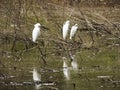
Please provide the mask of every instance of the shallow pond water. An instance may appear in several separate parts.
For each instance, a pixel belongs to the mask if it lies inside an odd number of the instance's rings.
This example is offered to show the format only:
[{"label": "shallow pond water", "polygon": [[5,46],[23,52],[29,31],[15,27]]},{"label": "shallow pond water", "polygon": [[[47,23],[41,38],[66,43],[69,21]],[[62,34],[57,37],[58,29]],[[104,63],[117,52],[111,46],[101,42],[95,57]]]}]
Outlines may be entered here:
[{"label": "shallow pond water", "polygon": [[[0,90],[48,90],[119,90],[120,88],[120,77],[119,70],[120,72],[119,59],[119,51],[118,47],[112,47],[111,49],[109,48],[104,48],[97,52],[93,49],[89,50],[82,50],[74,55],[74,58],[78,66],[77,65],[78,69],[72,68],[70,59],[66,57],[62,57],[57,55],[50,55],[46,60],[47,63],[45,65],[43,62],[39,57],[37,51],[33,53],[34,52],[28,52],[24,55],[22,60],[16,60],[18,61],[13,60],[11,56],[7,57],[3,56],[1,57],[0,72]],[[33,77],[33,71],[34,67],[37,71],[37,72],[41,77],[41,81],[37,82],[38,83],[34,82]],[[65,59],[65,64],[66,62],[67,66],[63,65],[64,61],[63,59]]]}]

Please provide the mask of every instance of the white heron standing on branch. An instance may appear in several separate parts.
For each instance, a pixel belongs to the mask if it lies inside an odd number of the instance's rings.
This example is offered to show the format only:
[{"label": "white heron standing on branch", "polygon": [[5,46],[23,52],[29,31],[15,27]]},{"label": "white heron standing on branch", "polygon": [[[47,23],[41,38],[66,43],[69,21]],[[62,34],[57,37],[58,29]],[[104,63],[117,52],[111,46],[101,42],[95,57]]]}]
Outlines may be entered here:
[{"label": "white heron standing on branch", "polygon": [[63,39],[65,40],[69,30],[70,21],[68,19],[63,25],[62,31],[63,35]]},{"label": "white heron standing on branch", "polygon": [[40,27],[41,27],[40,23],[38,23],[34,25],[34,28],[32,34],[32,41],[35,42],[36,42],[37,39],[40,34]]},{"label": "white heron standing on branch", "polygon": [[76,25],[72,26],[70,34],[70,38],[71,40],[74,36],[78,28],[78,24],[74,24]]}]

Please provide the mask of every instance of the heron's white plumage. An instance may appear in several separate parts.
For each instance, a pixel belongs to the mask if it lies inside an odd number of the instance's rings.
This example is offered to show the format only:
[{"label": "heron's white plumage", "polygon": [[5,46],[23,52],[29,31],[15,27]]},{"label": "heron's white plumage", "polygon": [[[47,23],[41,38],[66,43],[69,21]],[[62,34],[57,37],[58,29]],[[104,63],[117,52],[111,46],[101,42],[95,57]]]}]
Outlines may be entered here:
[{"label": "heron's white plumage", "polygon": [[35,42],[36,42],[37,39],[40,34],[40,25],[41,27],[40,23],[38,23],[34,25],[34,28],[32,34],[32,41]]},{"label": "heron's white plumage", "polygon": [[68,32],[69,30],[70,21],[68,19],[63,25],[62,31],[63,33],[63,39],[65,40]]},{"label": "heron's white plumage", "polygon": [[35,67],[33,70],[33,80],[36,81],[41,81],[41,76],[37,71]]},{"label": "heron's white plumage", "polygon": [[78,26],[76,23],[74,26],[72,26],[70,34],[70,38],[71,40],[73,36],[74,37],[76,30],[77,32]]}]

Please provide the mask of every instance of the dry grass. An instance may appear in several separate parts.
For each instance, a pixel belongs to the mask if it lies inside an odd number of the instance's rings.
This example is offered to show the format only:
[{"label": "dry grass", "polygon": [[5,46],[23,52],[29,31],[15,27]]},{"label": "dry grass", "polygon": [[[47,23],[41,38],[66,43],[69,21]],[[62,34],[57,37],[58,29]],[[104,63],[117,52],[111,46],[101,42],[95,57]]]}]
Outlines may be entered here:
[{"label": "dry grass", "polygon": [[[9,48],[8,50],[17,52],[21,55],[27,51],[33,50],[36,46],[34,44],[31,40],[31,35],[33,27],[33,26],[36,22],[40,22],[44,27],[39,41],[40,43],[41,49],[39,46],[38,48],[40,52],[43,59],[47,54],[47,53],[51,54],[55,53],[57,54],[65,51],[68,53],[68,57],[71,54],[67,51],[72,51],[80,50],[80,48],[90,48],[94,46],[96,47],[100,46],[102,40],[104,43],[113,44],[113,43],[106,42],[108,38],[116,38],[114,44],[116,44],[116,43],[120,45],[120,17],[118,16],[119,12],[119,8],[111,8],[113,9],[106,7],[81,7],[75,3],[73,7],[68,6],[64,6],[64,4],[60,5],[53,3],[46,3],[44,7],[44,5],[36,5],[32,4],[32,5],[16,4],[12,3],[14,4],[9,5],[3,8],[4,10],[1,9],[1,13],[0,25],[1,29],[0,32],[1,32],[0,36],[1,46],[3,46],[6,44],[9,44]],[[76,33],[75,41],[71,41],[67,39],[66,41],[62,40],[62,36],[61,31],[64,21],[68,20],[69,19],[71,23],[70,27],[76,23],[78,23],[79,27],[77,35]],[[49,53],[50,48],[54,48],[54,51],[50,52]],[[2,50],[6,49],[6,47],[2,48],[0,49]],[[46,32],[44,29],[48,29]],[[50,43],[52,44],[47,44]]]}]

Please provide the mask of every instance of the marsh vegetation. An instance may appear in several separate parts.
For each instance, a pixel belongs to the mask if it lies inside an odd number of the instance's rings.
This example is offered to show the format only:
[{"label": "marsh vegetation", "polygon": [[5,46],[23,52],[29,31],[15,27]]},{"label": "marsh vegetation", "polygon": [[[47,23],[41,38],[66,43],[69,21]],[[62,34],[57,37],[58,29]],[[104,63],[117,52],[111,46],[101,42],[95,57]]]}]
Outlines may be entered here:
[{"label": "marsh vegetation", "polygon": [[[91,0],[86,1],[84,0],[1,0],[0,7],[0,52],[0,84],[1,90],[33,90],[35,89],[40,90],[120,90],[120,72],[119,74],[120,68],[120,11],[119,0],[118,3],[115,3],[117,0],[113,2],[109,2],[109,0]],[[78,29],[76,34],[73,40],[70,40],[68,35],[66,40],[63,40],[62,35],[62,28],[63,24],[66,20],[70,20],[70,28],[76,23],[78,24]],[[32,32],[35,23],[39,22],[42,26],[41,34],[37,41],[38,41],[38,45],[31,41]],[[33,74],[31,72],[35,67],[41,76],[41,81],[37,84],[42,83],[40,86],[37,86],[32,77]],[[74,59],[77,63],[78,67],[77,71],[71,68],[71,63]],[[69,72],[69,81],[64,75],[64,71]],[[63,57],[66,61],[67,69],[63,67]]]}]

